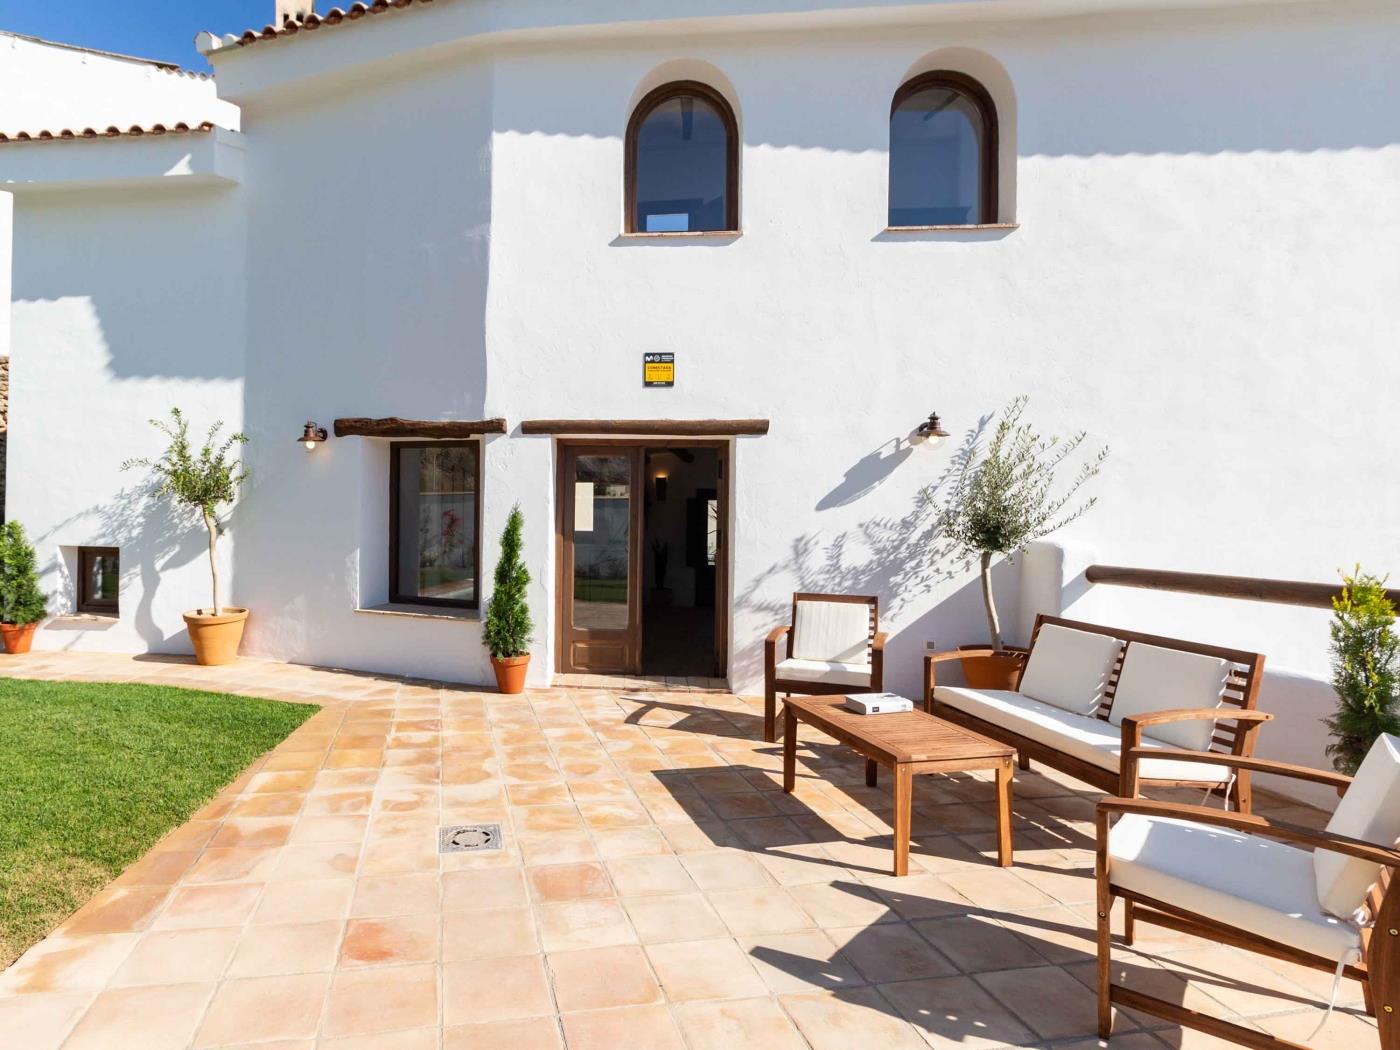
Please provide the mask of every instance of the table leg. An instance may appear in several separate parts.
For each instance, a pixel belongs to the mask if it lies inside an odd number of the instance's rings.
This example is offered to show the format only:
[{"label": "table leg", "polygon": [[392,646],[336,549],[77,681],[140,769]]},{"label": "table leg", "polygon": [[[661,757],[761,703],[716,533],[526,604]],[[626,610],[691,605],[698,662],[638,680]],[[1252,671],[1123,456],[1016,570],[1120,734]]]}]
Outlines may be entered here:
[{"label": "table leg", "polygon": [[873,759],[867,759],[865,766],[865,782],[868,787],[876,787],[878,783],[878,765]]},{"label": "table leg", "polygon": [[796,743],[797,731],[797,723],[795,715],[790,706],[784,703],[783,723],[784,727],[783,748],[783,789],[785,793],[792,793],[795,785]]},{"label": "table leg", "polygon": [[1007,758],[997,770],[997,810],[998,862],[1001,867],[1013,866],[1012,826],[1012,810],[1011,801],[1014,770],[1012,760]]},{"label": "table leg", "polygon": [[897,763],[894,768],[894,876],[907,876],[910,845],[913,773],[909,764]]}]

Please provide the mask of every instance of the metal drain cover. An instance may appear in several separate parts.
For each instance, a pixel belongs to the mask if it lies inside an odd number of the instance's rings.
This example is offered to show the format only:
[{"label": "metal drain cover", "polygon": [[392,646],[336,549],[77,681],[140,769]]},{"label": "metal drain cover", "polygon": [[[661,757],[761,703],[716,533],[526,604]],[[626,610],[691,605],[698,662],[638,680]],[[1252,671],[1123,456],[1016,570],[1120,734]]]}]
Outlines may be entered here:
[{"label": "metal drain cover", "polygon": [[501,824],[474,824],[441,827],[439,831],[439,853],[490,851],[500,850],[503,846]]}]

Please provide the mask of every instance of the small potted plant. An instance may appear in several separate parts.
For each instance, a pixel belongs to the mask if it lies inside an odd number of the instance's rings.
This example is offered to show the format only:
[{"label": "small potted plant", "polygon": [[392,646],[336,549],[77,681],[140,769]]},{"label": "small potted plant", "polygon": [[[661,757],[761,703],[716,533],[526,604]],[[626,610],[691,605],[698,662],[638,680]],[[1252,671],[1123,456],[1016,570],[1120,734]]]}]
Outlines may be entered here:
[{"label": "small potted plant", "polygon": [[1337,771],[1353,776],[1376,739],[1383,733],[1400,734],[1400,640],[1395,631],[1396,610],[1386,594],[1385,579],[1362,573],[1359,565],[1351,576],[1343,575],[1344,588],[1333,600],[1334,615],[1330,627],[1333,679],[1333,687],[1339,701],[1335,713],[1324,720],[1334,740],[1326,749]]},{"label": "small potted plant", "polygon": [[523,515],[517,503],[511,511],[502,536],[500,554],[494,576],[494,589],[487,607],[483,634],[484,642],[489,652],[499,691],[504,694],[521,694],[524,690],[530,656],[529,651],[533,628],[527,597],[531,576],[521,557]]},{"label": "small potted plant", "polygon": [[[952,491],[941,525],[954,548],[978,560],[992,655],[968,657],[961,661],[968,684],[974,688],[1011,689],[1022,661],[1022,653],[1004,646],[992,585],[991,568],[995,555],[1015,556],[1029,543],[1077,520],[1097,502],[1095,497],[1070,508],[1077,491],[1099,473],[1109,453],[1106,446],[1082,466],[1063,493],[1053,496],[1056,472],[1081,446],[1087,436],[1083,431],[1064,441],[1056,437],[1042,438],[1022,417],[1028,399],[1021,395],[1008,404],[983,457],[975,442],[963,458],[954,476]],[[962,648],[985,649],[986,644]]]},{"label": "small potted plant", "polygon": [[650,603],[657,606],[668,606],[672,604],[673,595],[671,589],[666,586],[669,563],[669,543],[662,539],[656,538],[651,541],[654,571],[654,585]]},{"label": "small potted plant", "polygon": [[35,552],[19,522],[9,520],[0,531],[0,633],[3,637],[5,652],[12,654],[29,653],[37,624],[47,615],[46,598],[38,583]]},{"label": "small potted plant", "polygon": [[218,539],[227,529],[218,519],[219,508],[233,504],[249,473],[232,453],[248,440],[240,432],[220,440],[221,422],[214,423],[197,452],[188,438],[188,423],[178,408],[173,408],[170,422],[159,420],[150,421],[168,438],[167,448],[158,460],[132,459],[122,464],[122,470],[143,466],[151,472],[154,495],[169,498],[181,514],[201,520],[207,532],[212,591],[210,606],[183,614],[198,662],[202,665],[221,665],[235,661],[248,615],[247,608],[224,606],[216,550]]}]

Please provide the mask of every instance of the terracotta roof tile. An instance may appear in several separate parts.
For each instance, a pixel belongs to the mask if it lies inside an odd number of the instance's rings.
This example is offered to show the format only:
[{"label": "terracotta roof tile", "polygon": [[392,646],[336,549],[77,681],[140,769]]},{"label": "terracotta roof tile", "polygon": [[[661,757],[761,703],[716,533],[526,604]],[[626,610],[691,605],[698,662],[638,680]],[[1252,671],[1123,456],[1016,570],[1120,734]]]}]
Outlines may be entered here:
[{"label": "terracotta roof tile", "polygon": [[200,134],[212,132],[216,126],[211,122],[191,125],[181,122],[170,125],[157,123],[146,127],[135,125],[125,128],[110,125],[104,129],[89,127],[77,130],[66,128],[59,130],[20,131],[10,134],[0,132],[0,144],[88,139],[157,136],[169,134]]},{"label": "terracotta roof tile", "polygon": [[367,16],[429,3],[434,0],[370,0],[370,2],[356,2],[345,8],[335,7],[320,16],[314,13],[299,21],[289,19],[280,27],[270,24],[260,29],[250,29],[234,40],[240,47],[266,40],[276,39],[360,19]]}]

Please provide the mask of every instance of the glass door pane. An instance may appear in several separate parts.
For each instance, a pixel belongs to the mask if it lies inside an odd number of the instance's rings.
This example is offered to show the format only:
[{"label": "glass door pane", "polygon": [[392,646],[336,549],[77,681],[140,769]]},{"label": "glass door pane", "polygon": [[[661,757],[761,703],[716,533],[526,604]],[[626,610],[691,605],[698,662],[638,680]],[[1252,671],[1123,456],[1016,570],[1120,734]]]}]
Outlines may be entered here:
[{"label": "glass door pane", "polygon": [[574,567],[572,625],[579,630],[628,630],[630,619],[628,604],[631,543],[631,487],[632,455],[579,455],[575,461],[574,479],[573,563]]}]

